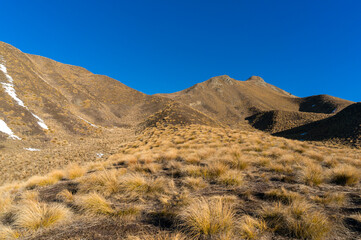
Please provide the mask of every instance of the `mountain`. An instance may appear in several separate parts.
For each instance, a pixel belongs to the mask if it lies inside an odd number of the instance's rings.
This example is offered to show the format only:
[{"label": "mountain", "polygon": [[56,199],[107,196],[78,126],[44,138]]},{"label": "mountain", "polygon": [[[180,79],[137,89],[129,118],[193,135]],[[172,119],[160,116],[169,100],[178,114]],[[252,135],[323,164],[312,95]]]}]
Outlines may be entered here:
[{"label": "mountain", "polygon": [[[11,138],[16,140],[38,138],[46,141],[55,136],[77,134],[87,135],[99,132],[105,127],[122,127],[131,128],[136,126],[155,113],[169,107],[175,101],[156,96],[150,96],[128,87],[120,82],[106,76],[94,74],[83,68],[60,63],[47,58],[24,53],[8,44],[0,42],[0,82],[2,86],[0,90],[0,140]],[[193,112],[194,118],[206,119],[204,115],[186,106],[182,106],[183,112]]]},{"label": "mountain", "polygon": [[[179,92],[168,94],[158,94],[158,96],[163,96],[186,104],[204,113],[221,122],[230,126],[235,126],[246,119],[255,127],[262,130],[273,129],[285,129],[292,122],[289,128],[297,126],[327,117],[325,114],[336,113],[353,102],[325,95],[313,96],[305,98],[300,98],[295,96],[264,81],[261,77],[253,76],[245,81],[238,81],[226,75],[222,76],[214,77],[206,81]],[[276,123],[284,126],[281,128],[273,126]],[[294,120],[289,121],[289,118]]]},{"label": "mountain", "polygon": [[[278,133],[295,128],[322,120],[339,113],[353,102],[326,95],[321,95],[299,98],[283,90],[264,81],[261,77],[253,76],[244,81],[236,80],[226,75],[218,76],[197,84],[187,89],[175,93],[165,94],[147,95],[129,87],[116,80],[106,76],[94,74],[83,68],[57,62],[44,57],[24,53],[9,44],[0,42],[0,139],[3,143],[8,140],[27,140],[31,141],[35,139],[45,142],[55,138],[63,138],[78,135],[88,136],[101,133],[107,129],[118,128],[136,129],[138,130],[163,124],[183,125],[198,124],[213,126],[227,126],[247,129],[250,125],[255,128],[272,133]],[[315,139],[322,138],[315,135]],[[288,137],[292,135],[287,132]]]},{"label": "mountain", "polygon": [[325,119],[309,123],[302,126],[285,131],[282,131],[275,134],[276,136],[280,136],[290,138],[302,140],[333,140],[339,142],[345,142],[349,144],[357,146],[361,145],[361,102],[357,102],[347,107],[338,113]]}]

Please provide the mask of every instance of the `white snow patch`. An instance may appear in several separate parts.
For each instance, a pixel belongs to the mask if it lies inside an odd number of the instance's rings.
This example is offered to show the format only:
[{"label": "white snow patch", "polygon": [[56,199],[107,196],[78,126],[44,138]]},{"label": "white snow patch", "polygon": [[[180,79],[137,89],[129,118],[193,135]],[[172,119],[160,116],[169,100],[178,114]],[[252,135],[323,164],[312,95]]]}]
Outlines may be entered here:
[{"label": "white snow patch", "polygon": [[38,125],[44,129],[48,130],[49,128],[48,127],[42,119],[36,115],[32,113],[31,113],[35,118],[39,120],[38,123]]},{"label": "white snow patch", "polygon": [[338,109],[336,107],[331,113],[336,113],[334,112]]},{"label": "white snow patch", "polygon": [[98,128],[98,126],[97,126],[94,124],[93,124],[85,119],[79,116],[77,117],[79,118],[87,123],[92,126],[96,128]]},{"label": "white snow patch", "polygon": [[40,149],[32,148],[24,148],[25,150],[32,151],[42,151]]},{"label": "white snow patch", "polygon": [[315,107],[317,105],[315,104],[314,104],[310,107]]},{"label": "white snow patch", "polygon": [[17,97],[17,95],[14,86],[12,77],[7,73],[7,69],[4,64],[1,64],[0,62],[0,69],[5,75],[7,79],[10,83],[0,82],[3,87],[4,88],[6,93],[17,102],[17,104],[23,107],[29,111],[38,121],[38,125],[44,129],[48,129],[48,127],[42,119],[30,111],[28,107],[26,107],[23,101]]},{"label": "white snow patch", "polygon": [[105,155],[103,153],[96,153],[97,158],[101,158]]},{"label": "white snow patch", "polygon": [[303,136],[309,133],[305,132],[303,133],[299,134],[302,136]]},{"label": "white snow patch", "polygon": [[3,120],[0,119],[0,131],[8,135],[9,135],[9,136],[11,139],[20,140],[22,139],[15,135],[14,134],[12,131]]},{"label": "white snow patch", "polygon": [[14,88],[14,84],[10,83],[2,83],[4,82],[1,83],[3,87],[4,88],[6,93],[15,100],[18,104],[19,105],[25,108],[24,102],[20,99],[18,98]]}]

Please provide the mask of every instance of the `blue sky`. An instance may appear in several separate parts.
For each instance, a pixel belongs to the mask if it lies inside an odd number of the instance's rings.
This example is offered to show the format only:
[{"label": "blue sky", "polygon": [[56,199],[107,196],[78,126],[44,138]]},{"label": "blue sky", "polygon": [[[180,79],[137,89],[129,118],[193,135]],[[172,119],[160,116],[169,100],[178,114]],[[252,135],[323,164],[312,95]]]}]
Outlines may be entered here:
[{"label": "blue sky", "polygon": [[0,40],[11,44],[25,52],[45,56],[60,62],[81,66],[95,73],[110,76],[133,88],[148,94],[173,92],[181,90],[208,79],[213,76],[226,74],[238,80],[244,80],[253,75],[259,75],[268,82],[301,97],[318,94],[327,94],[355,101],[361,101],[361,1],[357,0],[221,0],[184,0],[180,1],[166,0],[137,0],[127,1],[117,0],[88,1],[72,0],[53,1],[37,0],[2,0],[0,19],[1,23]]}]

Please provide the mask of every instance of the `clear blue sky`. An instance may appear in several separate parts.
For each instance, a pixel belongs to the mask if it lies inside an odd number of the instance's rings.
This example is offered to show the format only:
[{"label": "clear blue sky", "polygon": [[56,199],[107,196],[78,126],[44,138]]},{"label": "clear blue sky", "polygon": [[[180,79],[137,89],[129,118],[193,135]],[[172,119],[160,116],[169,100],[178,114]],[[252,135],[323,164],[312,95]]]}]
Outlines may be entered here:
[{"label": "clear blue sky", "polygon": [[59,1],[39,0],[2,0],[1,5],[0,23],[1,21],[0,40],[11,44],[25,52],[45,56],[61,62],[81,66],[95,73],[107,75],[116,79],[131,87],[148,94],[179,91],[214,76],[226,74],[238,80],[244,80],[253,75],[259,75],[266,81],[301,97],[318,94],[327,94],[355,101],[361,101],[361,0],[355,0],[221,0],[184,0],[180,1],[170,0],[96,0],[63,0]]}]

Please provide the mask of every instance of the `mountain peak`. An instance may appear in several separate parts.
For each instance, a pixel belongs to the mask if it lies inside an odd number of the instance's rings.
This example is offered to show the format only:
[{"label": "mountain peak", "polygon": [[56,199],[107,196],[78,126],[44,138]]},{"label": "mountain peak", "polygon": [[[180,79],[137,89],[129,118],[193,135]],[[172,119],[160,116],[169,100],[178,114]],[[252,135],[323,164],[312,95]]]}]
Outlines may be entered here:
[{"label": "mountain peak", "polygon": [[264,79],[258,76],[252,76],[248,79],[246,80],[249,81],[260,82],[264,83],[265,82]]}]

